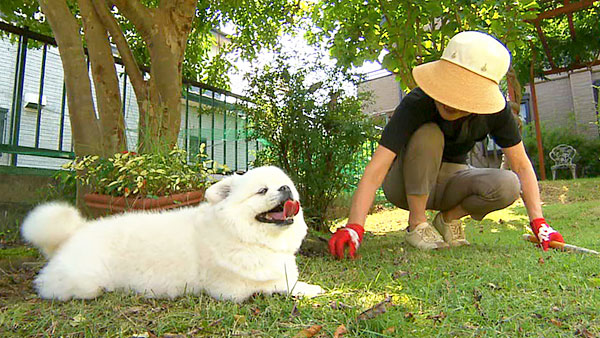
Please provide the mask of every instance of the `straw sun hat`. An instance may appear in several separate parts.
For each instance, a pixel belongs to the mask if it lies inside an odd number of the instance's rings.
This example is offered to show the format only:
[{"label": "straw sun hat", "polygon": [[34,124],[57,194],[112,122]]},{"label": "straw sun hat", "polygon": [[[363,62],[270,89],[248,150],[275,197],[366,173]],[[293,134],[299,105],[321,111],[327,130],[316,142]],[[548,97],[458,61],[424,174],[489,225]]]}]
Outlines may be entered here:
[{"label": "straw sun hat", "polygon": [[473,31],[467,31],[456,34],[449,42],[442,55],[440,60],[426,63],[415,67],[412,72],[417,85],[427,94],[435,100],[445,105],[468,112],[480,114],[489,114],[501,111],[506,106],[506,100],[499,87],[499,82],[508,70],[510,63],[510,54],[506,47],[492,36],[481,32]]}]

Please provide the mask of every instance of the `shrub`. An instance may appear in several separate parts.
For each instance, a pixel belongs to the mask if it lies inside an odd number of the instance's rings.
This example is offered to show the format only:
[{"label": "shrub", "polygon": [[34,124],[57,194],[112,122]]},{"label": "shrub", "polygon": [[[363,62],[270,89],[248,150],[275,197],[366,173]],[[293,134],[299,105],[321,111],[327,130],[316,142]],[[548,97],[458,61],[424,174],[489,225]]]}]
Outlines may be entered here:
[{"label": "shrub", "polygon": [[[578,151],[573,161],[577,166],[577,173],[578,177],[593,177],[600,176],[600,139],[590,140],[581,135],[575,134],[564,128],[559,128],[551,129],[542,127],[542,143],[544,154],[544,160],[546,173],[546,177],[552,178],[551,167],[553,163],[549,156],[550,151],[556,146],[560,144],[568,144],[572,146]],[[527,151],[536,171],[539,172],[539,164],[537,143],[535,129],[532,124],[527,124],[524,129],[524,134],[523,141]],[[557,178],[567,178],[571,177],[570,171],[560,169],[557,173]]]},{"label": "shrub", "polygon": [[212,168],[208,167],[212,161],[207,160],[202,148],[195,162],[189,163],[186,151],[176,148],[164,154],[158,152],[139,154],[131,152],[116,153],[108,158],[102,158],[98,156],[86,156],[80,157],[63,165],[70,175],[74,176],[78,182],[91,188],[92,192],[114,196],[138,196],[144,198],[154,198],[206,188],[212,182],[211,175],[218,170],[227,170],[226,167],[216,165]]},{"label": "shrub", "polygon": [[319,58],[309,63],[297,56],[293,57],[279,53],[273,62],[260,69],[256,69],[247,77],[251,88],[247,94],[252,103],[247,107],[251,136],[256,139],[262,139],[264,146],[258,151],[255,165],[273,164],[280,167],[293,179],[300,193],[306,218],[310,225],[320,230],[327,229],[327,208],[335,197],[355,181],[355,176],[347,174],[355,159],[355,154],[365,143],[374,136],[375,129],[371,120],[361,112],[361,105],[366,96],[362,94],[350,95],[347,88],[357,83],[358,78],[336,67],[325,65]]}]

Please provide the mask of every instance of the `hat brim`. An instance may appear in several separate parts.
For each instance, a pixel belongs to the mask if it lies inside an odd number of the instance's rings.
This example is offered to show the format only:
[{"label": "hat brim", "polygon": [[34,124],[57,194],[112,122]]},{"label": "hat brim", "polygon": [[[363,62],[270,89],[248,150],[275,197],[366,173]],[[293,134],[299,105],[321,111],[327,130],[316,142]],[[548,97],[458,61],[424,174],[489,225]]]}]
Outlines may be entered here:
[{"label": "hat brim", "polygon": [[420,65],[414,68],[412,72],[414,78],[418,86],[427,94],[435,100],[443,104],[456,109],[478,114],[489,114],[496,113],[505,108],[506,100],[500,89],[498,84],[491,80],[446,60],[440,60],[431,62]]}]

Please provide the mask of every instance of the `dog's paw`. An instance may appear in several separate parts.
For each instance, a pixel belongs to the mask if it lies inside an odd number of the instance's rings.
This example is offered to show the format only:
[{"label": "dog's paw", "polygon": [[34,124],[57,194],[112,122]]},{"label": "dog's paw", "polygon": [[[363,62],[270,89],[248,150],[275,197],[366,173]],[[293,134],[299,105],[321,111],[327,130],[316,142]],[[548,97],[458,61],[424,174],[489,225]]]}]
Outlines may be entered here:
[{"label": "dog's paw", "polygon": [[317,296],[317,295],[325,293],[324,289],[318,285],[313,285],[306,283],[302,282],[298,282],[295,286],[292,291],[292,295],[295,296],[302,296],[311,298]]}]

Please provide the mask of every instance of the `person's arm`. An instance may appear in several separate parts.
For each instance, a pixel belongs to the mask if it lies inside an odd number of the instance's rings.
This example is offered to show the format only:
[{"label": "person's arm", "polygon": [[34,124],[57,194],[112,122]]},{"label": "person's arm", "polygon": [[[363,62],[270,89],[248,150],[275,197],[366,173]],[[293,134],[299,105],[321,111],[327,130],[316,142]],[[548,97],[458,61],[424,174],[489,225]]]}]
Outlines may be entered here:
[{"label": "person's arm", "polygon": [[381,185],[388,171],[396,156],[394,152],[383,146],[379,145],[365,169],[363,175],[353,196],[349,218],[346,226],[337,230],[329,240],[329,249],[332,255],[340,259],[344,258],[345,247],[349,247],[349,254],[354,259],[356,251],[360,245],[364,234],[364,226],[369,209],[373,202],[376,191]]},{"label": "person's arm", "polygon": [[527,156],[522,142],[511,147],[503,148],[503,151],[512,169],[517,175],[521,183],[522,196],[530,221],[530,226],[537,237],[543,249],[547,250],[551,241],[564,242],[562,235],[547,224],[543,216],[539,191],[539,187],[535,173],[531,162]]},{"label": "person's arm", "polygon": [[383,146],[379,145],[376,149],[370,161],[366,167],[362,177],[353,196],[348,220],[348,224],[356,224],[365,225],[367,214],[373,202],[377,190],[381,185],[396,156],[394,152],[388,149]]},{"label": "person's arm", "polygon": [[526,153],[522,142],[520,142],[512,147],[504,148],[503,151],[512,169],[517,175],[521,183],[522,196],[530,221],[537,218],[543,218],[538,182],[532,165]]}]

